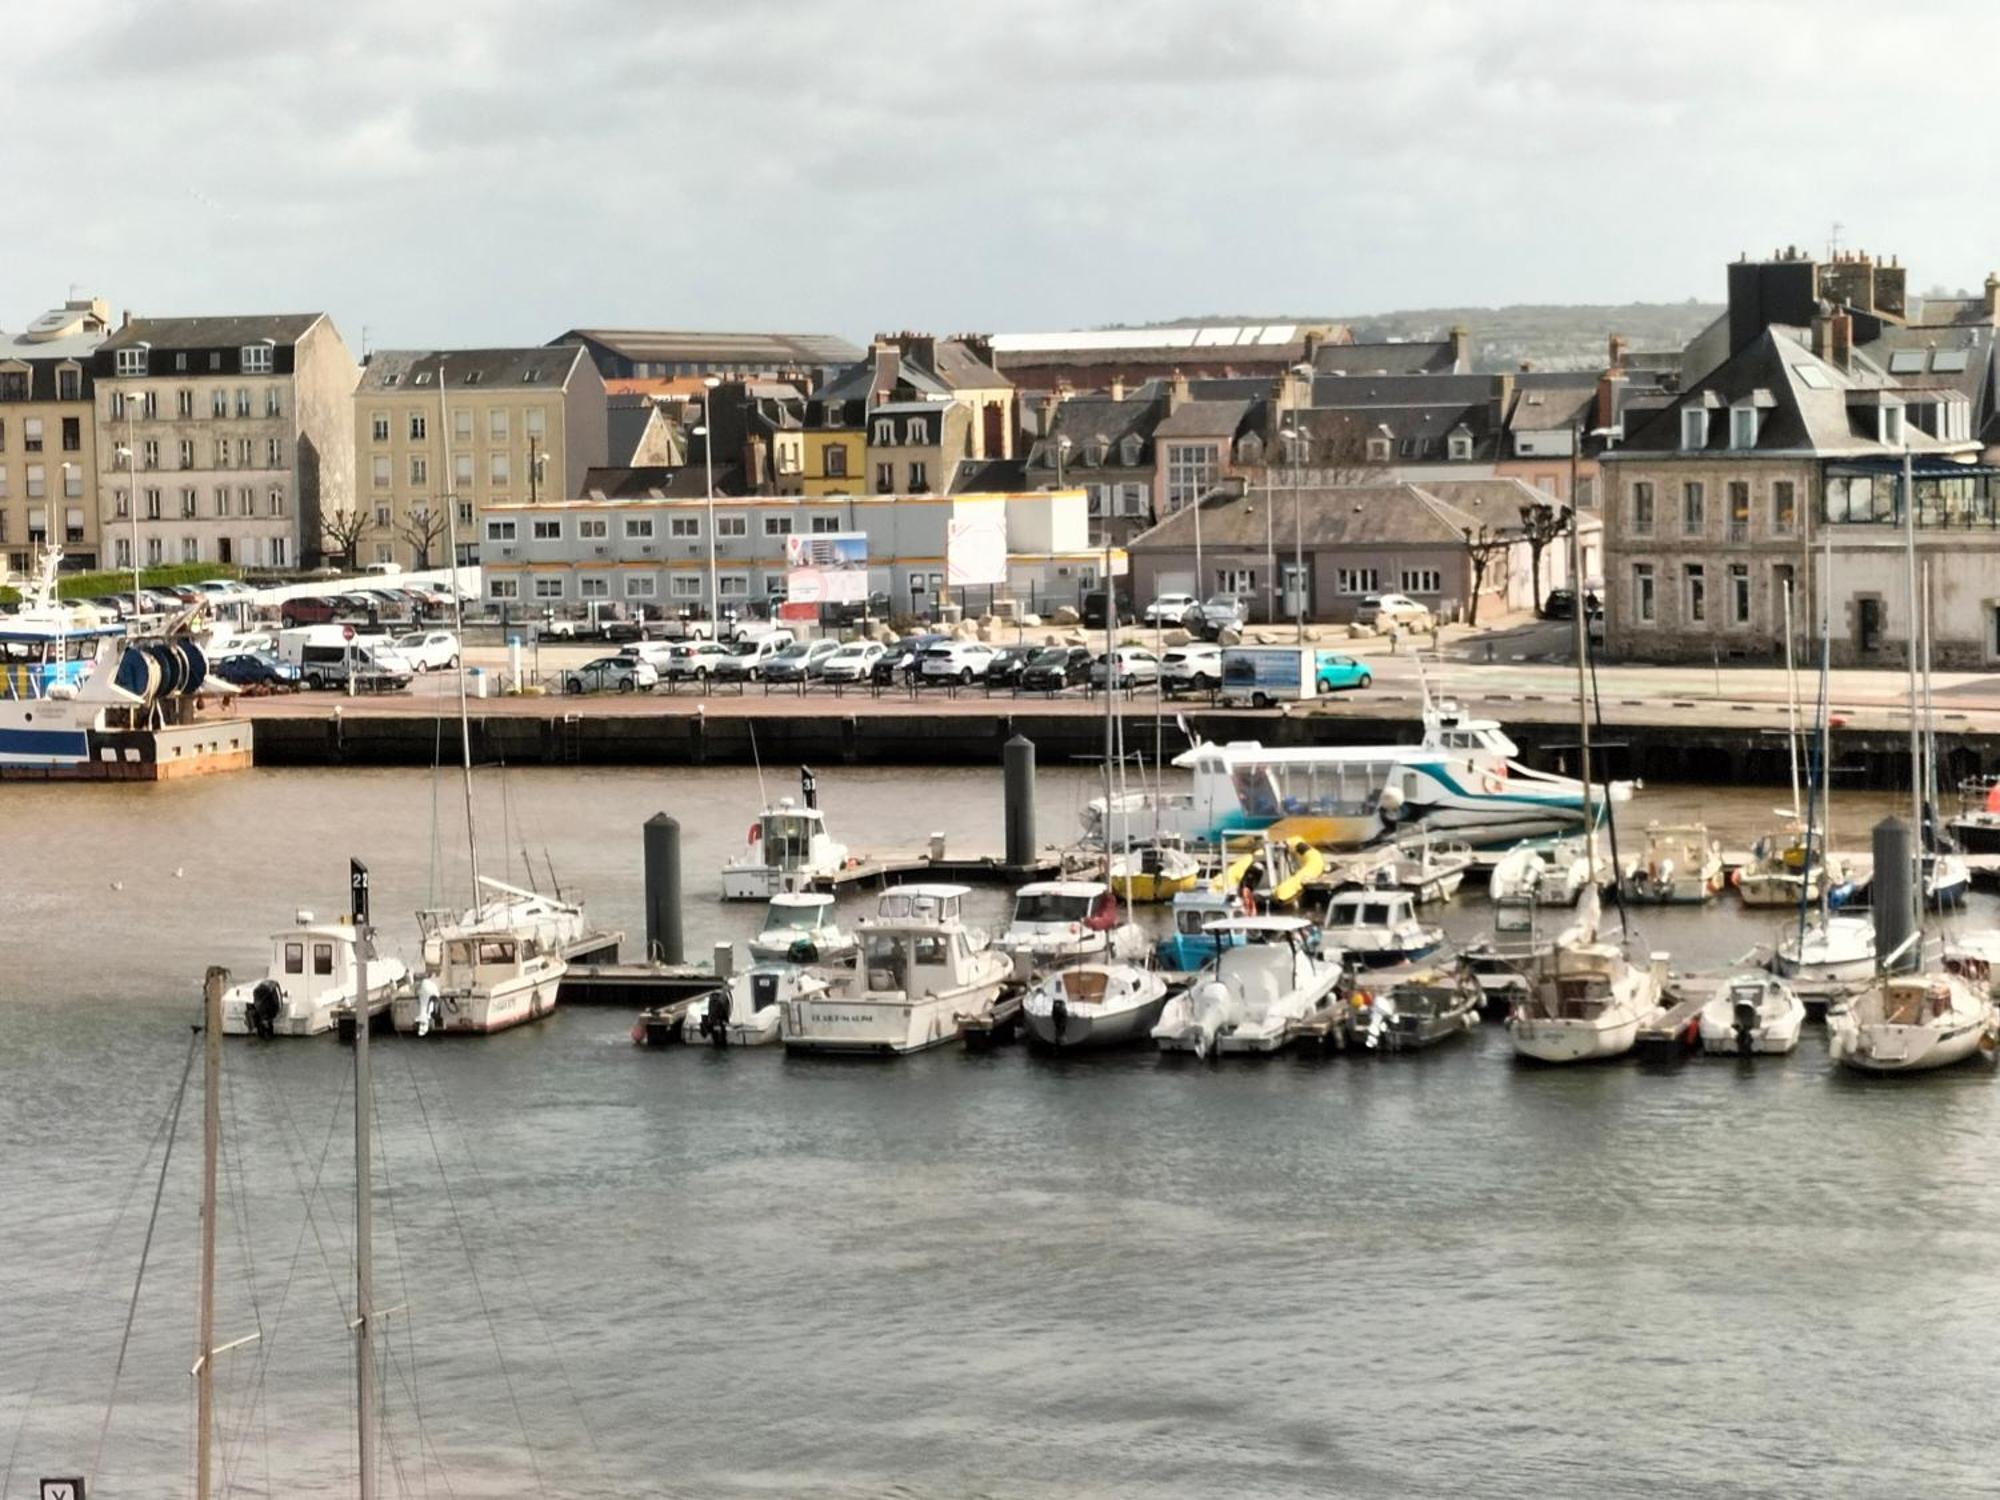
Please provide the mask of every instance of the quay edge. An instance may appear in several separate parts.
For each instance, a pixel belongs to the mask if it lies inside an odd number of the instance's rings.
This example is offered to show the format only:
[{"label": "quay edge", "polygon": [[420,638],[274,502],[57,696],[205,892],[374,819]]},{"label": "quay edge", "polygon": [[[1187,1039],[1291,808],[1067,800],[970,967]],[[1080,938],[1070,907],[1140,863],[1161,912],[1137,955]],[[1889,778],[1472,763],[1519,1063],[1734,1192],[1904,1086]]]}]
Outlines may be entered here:
[{"label": "quay edge", "polygon": [[[1044,766],[1101,759],[1104,727],[1095,715],[1010,711],[940,714],[878,708],[854,715],[750,715],[534,713],[474,714],[469,725],[473,759],[482,765],[667,766],[808,763],[864,765],[998,766],[1006,740],[1020,733],[1035,743]],[[1785,786],[1791,778],[1784,737],[1754,724],[1681,722],[1666,724],[1608,724],[1593,732],[1600,775],[1670,783]],[[431,712],[263,716],[257,723],[257,762],[266,767],[424,766],[459,753],[457,724]],[[1257,740],[1271,746],[1414,743],[1418,728],[1407,715],[1292,715],[1181,710],[1201,735],[1214,741]],[[1839,727],[1832,734],[1835,789],[1906,787],[1909,778],[1907,729]],[[1941,785],[1949,792],[1961,779],[2000,770],[2000,735],[1954,731],[1937,735]],[[1574,773],[1577,735],[1573,723],[1518,721],[1500,715],[1529,765]],[[1156,716],[1147,709],[1126,714],[1128,751],[1153,759]],[[1187,744],[1171,716],[1161,746],[1169,759]]]}]

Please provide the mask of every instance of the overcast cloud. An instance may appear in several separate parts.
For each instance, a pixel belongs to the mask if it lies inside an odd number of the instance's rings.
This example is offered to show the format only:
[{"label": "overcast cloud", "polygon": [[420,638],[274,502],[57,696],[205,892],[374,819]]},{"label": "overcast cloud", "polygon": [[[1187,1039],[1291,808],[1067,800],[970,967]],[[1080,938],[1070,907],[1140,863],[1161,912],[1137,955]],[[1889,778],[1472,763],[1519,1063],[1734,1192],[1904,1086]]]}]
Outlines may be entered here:
[{"label": "overcast cloud", "polygon": [[1836,219],[1846,243],[1903,256],[1914,285],[1977,283],[2000,259],[1995,207],[1983,171],[1999,6],[1828,3],[1392,3],[1009,0],[712,0],[700,5],[571,0],[346,0],[302,6],[255,0],[9,0],[0,153],[13,203],[0,246],[0,326],[16,328],[75,286],[147,314],[330,310],[352,346],[538,342],[574,325],[800,329],[864,338],[881,328],[1029,330],[1208,313],[1343,312],[1440,305],[1720,297],[1723,261],[1790,241],[1821,248]]}]

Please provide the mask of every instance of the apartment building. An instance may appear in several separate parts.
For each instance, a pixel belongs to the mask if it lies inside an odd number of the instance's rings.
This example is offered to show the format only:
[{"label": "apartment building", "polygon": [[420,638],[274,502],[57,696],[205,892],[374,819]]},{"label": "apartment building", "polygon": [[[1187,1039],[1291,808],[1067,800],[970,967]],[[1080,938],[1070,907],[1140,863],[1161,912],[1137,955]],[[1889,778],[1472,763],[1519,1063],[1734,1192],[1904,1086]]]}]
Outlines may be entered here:
[{"label": "apartment building", "polygon": [[328,316],[311,314],[174,318],[129,318],[94,351],[98,510],[111,566],[130,567],[135,542],[141,564],[215,562],[247,568],[285,568],[318,562],[324,514],[352,507],[354,495],[352,397],[358,369]]},{"label": "apartment building", "polygon": [[97,567],[101,548],[95,485],[97,470],[93,365],[96,349],[109,337],[109,311],[98,299],[74,299],[38,317],[21,334],[0,334],[0,552],[12,572],[29,572],[44,545],[60,545],[66,570]]},{"label": "apartment building", "polygon": [[493,506],[556,500],[583,493],[586,473],[608,460],[608,405],[604,381],[581,346],[375,352],[363,370],[352,400],[353,442],[359,468],[355,509],[328,524],[328,551],[351,552],[362,562],[396,562],[413,569],[444,565],[455,526],[461,562],[478,561],[478,514]]},{"label": "apartment building", "polygon": [[787,577],[786,540],[795,535],[862,532],[869,538],[869,589],[888,596],[896,613],[928,614],[947,587],[949,538],[953,520],[1003,521],[1009,556],[1007,583],[977,589],[977,598],[1013,596],[1024,607],[1074,602],[1102,569],[1102,553],[1089,547],[1086,497],[1080,489],[1023,493],[717,497],[712,506],[705,496],[636,497],[495,506],[482,515],[481,554],[486,593],[495,602],[557,612],[604,599],[659,611],[706,613],[710,606],[711,517],[716,598],[724,610],[783,597]]}]

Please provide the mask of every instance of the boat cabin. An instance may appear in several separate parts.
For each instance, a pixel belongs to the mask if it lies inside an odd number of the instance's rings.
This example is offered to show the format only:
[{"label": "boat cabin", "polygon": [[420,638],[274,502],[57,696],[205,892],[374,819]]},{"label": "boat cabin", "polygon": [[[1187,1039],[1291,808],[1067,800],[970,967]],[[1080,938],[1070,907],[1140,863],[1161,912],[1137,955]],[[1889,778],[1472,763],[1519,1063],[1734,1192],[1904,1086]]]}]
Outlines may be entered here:
[{"label": "boat cabin", "polygon": [[962,903],[971,888],[958,884],[915,883],[890,887],[882,892],[878,901],[877,918],[884,922],[904,922],[942,924],[956,924],[963,920]]},{"label": "boat cabin", "polygon": [[931,924],[881,925],[863,919],[862,928],[863,959],[862,972],[867,999],[901,999],[946,994],[967,986],[975,952],[963,928],[953,924],[941,926]]},{"label": "boat cabin", "polygon": [[1109,887],[1101,882],[1083,881],[1041,881],[1022,886],[1017,892],[1013,914],[1013,927],[1088,926],[1098,927],[1116,925],[1116,900]]},{"label": "boat cabin", "polygon": [[833,926],[834,897],[830,894],[815,892],[777,893],[771,899],[764,918],[763,937],[776,937],[789,933],[808,936]]},{"label": "boat cabin", "polygon": [[1372,932],[1386,935],[1417,922],[1416,904],[1412,894],[1400,891],[1371,890],[1339,893],[1330,902],[1325,926],[1330,931]]},{"label": "boat cabin", "polygon": [[313,923],[310,914],[302,913],[299,925],[273,936],[269,977],[278,980],[288,1000],[313,1000],[324,994],[346,995],[352,993],[356,975],[356,939],[354,929],[343,923]]},{"label": "boat cabin", "polygon": [[1309,940],[1312,925],[1303,919],[1280,917],[1237,917],[1211,923],[1207,930],[1223,944],[1213,960],[1212,977],[1237,995],[1251,1018],[1261,1018],[1298,987],[1298,962]]},{"label": "boat cabin", "polygon": [[535,938],[510,930],[496,930],[452,933],[442,938],[442,982],[446,989],[469,989],[504,983],[545,957],[543,948]]},{"label": "boat cabin", "polygon": [[1581,946],[1561,944],[1551,950],[1541,984],[1536,987],[1536,1008],[1544,1018],[1568,1021],[1596,1021],[1615,999],[1614,980],[1623,963],[1623,956],[1615,948],[1600,944]]},{"label": "boat cabin", "polygon": [[770,869],[791,871],[807,868],[815,856],[814,840],[825,836],[823,813],[817,808],[796,806],[788,797],[761,814],[756,828],[757,840],[761,847],[763,864]]}]

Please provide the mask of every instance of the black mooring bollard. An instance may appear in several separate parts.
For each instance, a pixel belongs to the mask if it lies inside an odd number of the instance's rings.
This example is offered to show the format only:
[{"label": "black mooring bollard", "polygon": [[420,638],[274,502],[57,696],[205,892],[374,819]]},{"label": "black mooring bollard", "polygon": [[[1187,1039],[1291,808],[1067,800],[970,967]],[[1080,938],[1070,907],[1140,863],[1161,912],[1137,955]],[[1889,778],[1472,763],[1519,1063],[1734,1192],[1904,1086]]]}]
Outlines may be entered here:
[{"label": "black mooring bollard", "polygon": [[1036,746],[1026,736],[1016,734],[1003,747],[1005,811],[1004,815],[1005,861],[1010,868],[1024,868],[1033,861],[1036,849],[1035,792],[1036,774]]},{"label": "black mooring bollard", "polygon": [[646,939],[646,954],[650,961],[677,964],[683,961],[683,944],[679,821],[662,812],[646,820],[643,832]]}]

